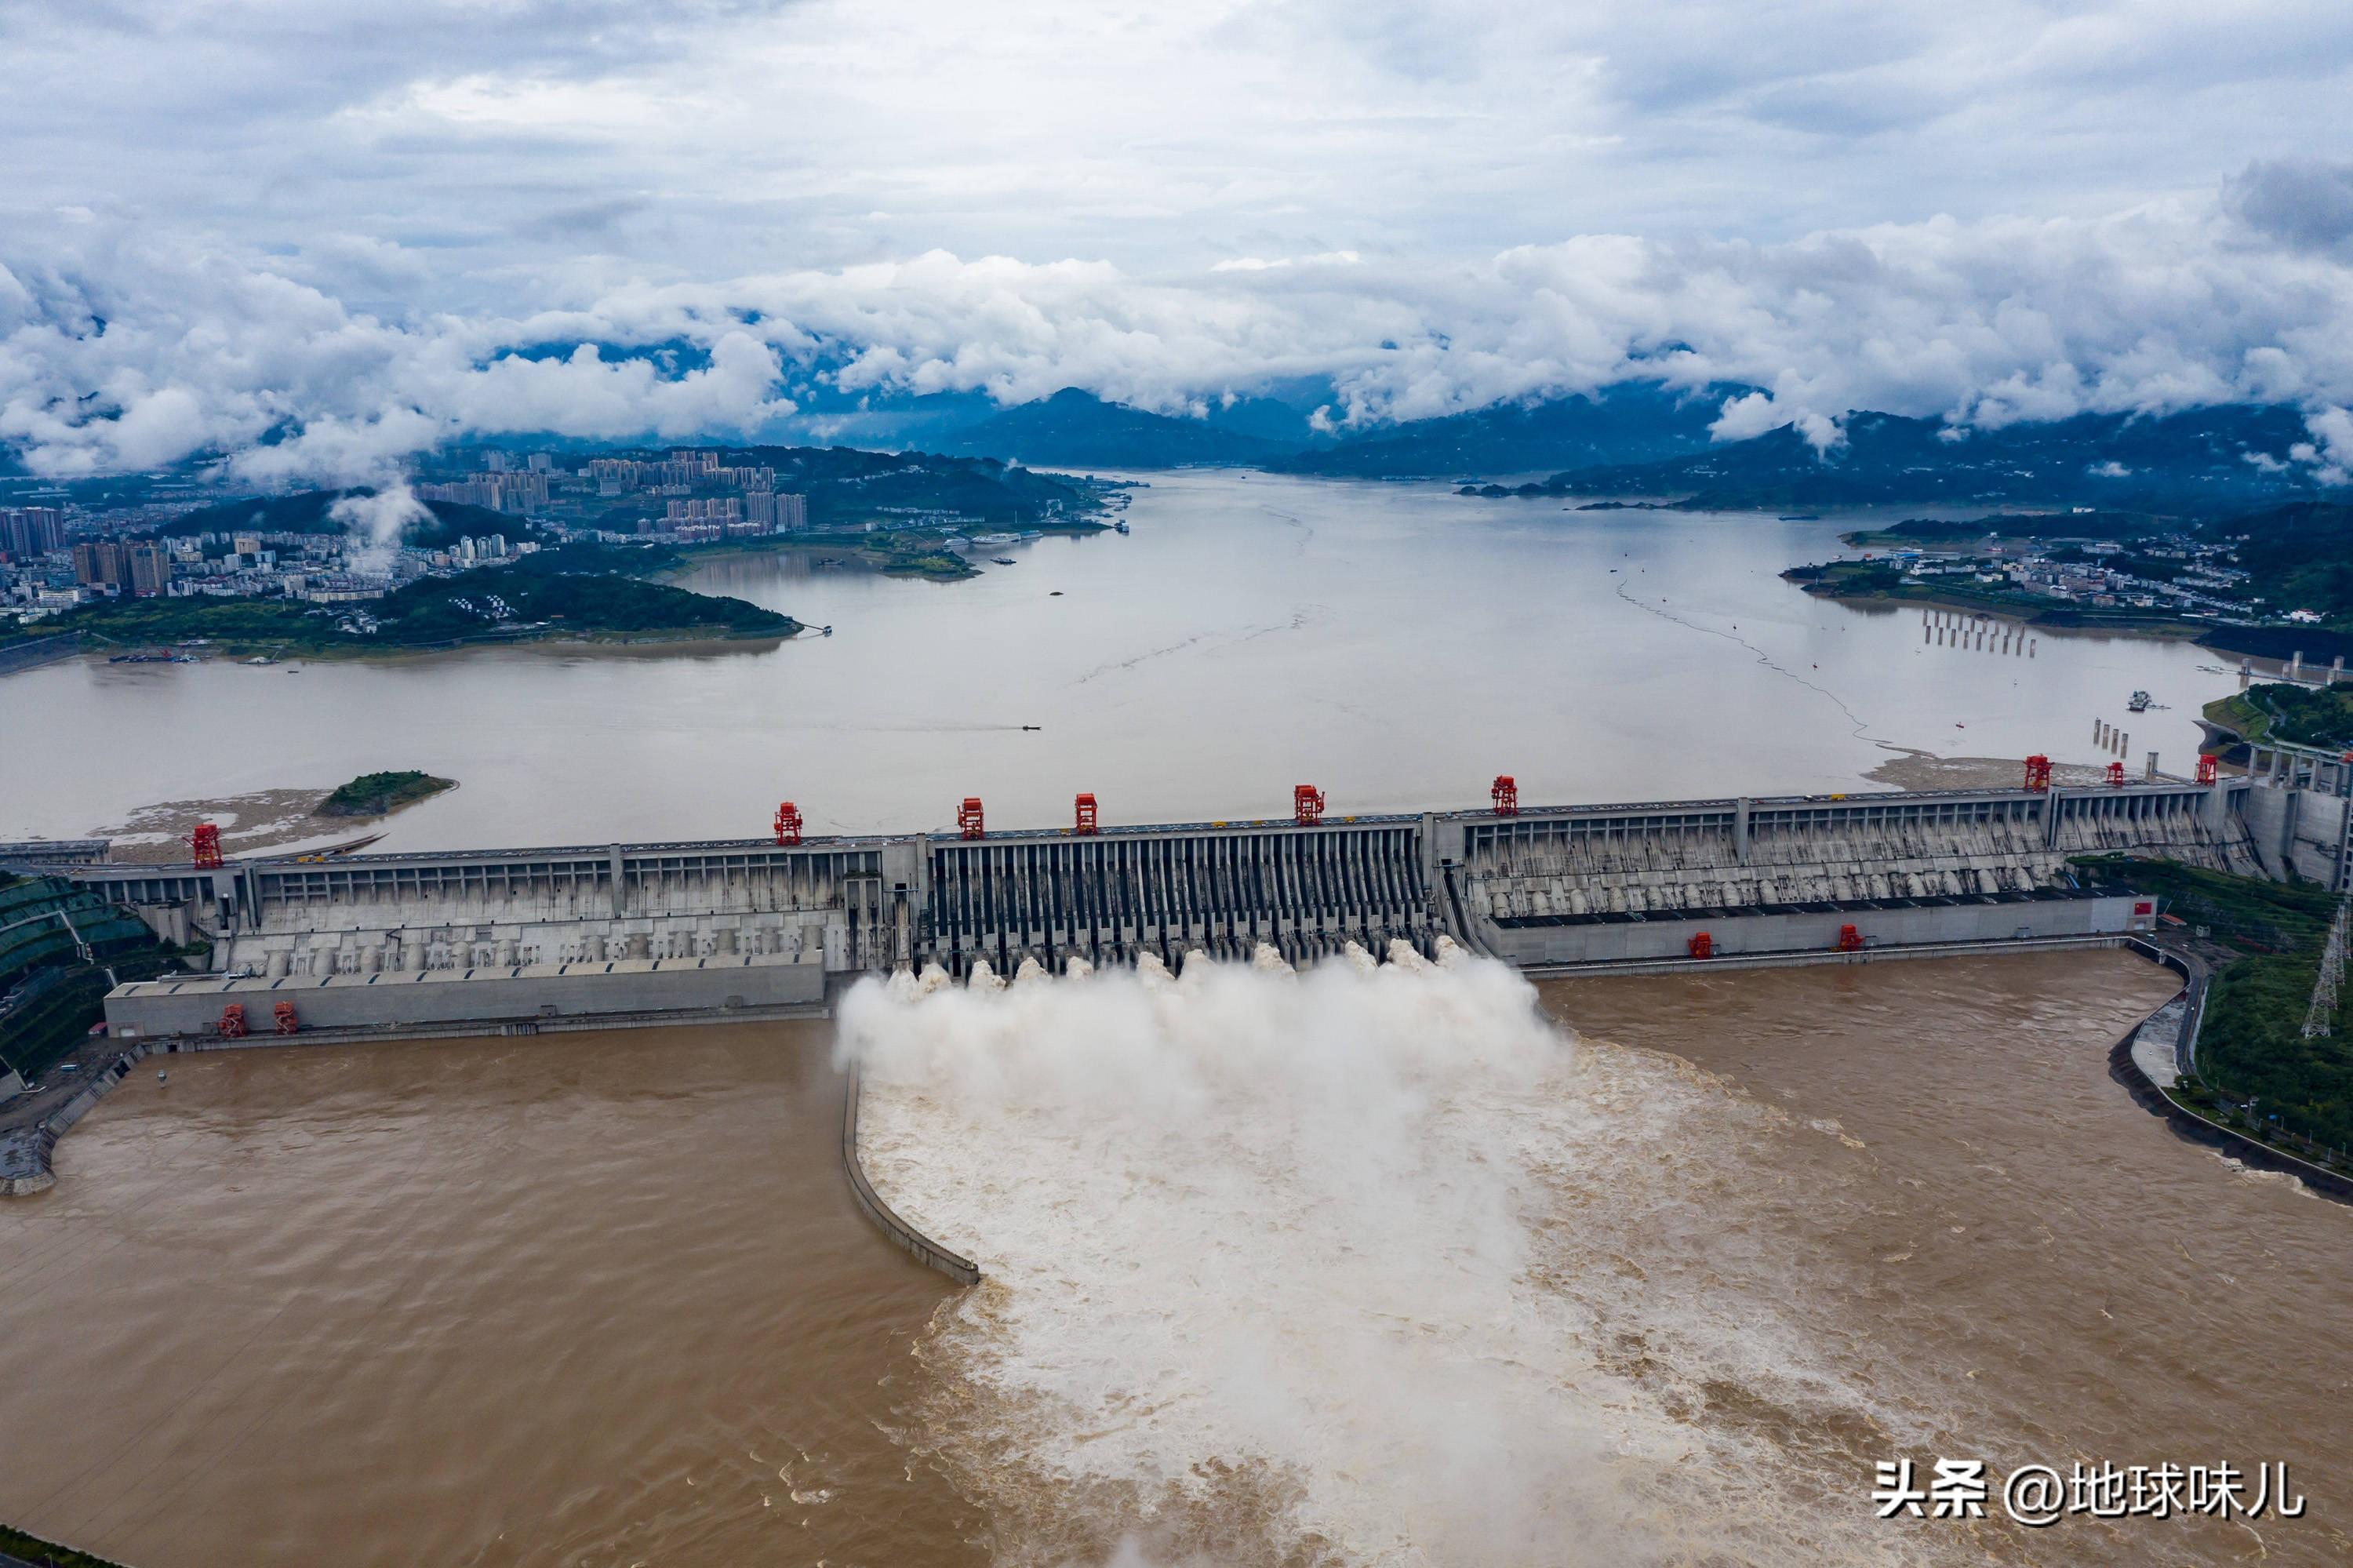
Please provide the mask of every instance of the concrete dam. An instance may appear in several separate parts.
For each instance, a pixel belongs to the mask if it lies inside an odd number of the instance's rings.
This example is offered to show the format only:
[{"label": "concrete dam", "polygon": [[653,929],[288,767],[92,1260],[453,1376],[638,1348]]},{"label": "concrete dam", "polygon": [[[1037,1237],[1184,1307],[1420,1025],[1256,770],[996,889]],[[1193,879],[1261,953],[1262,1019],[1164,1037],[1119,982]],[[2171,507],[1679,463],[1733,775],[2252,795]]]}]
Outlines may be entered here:
[{"label": "concrete dam", "polygon": [[69,872],[175,940],[209,938],[215,972],[118,986],[106,1005],[120,1035],[161,1040],[322,1030],[458,1033],[816,1012],[846,977],[937,962],[951,973],[1132,962],[1147,952],[1176,967],[1191,951],[1242,959],[1264,943],[1298,963],[1356,944],[1377,955],[1399,939],[1429,954],[1442,937],[1535,972],[1853,959],[1978,946],[2111,941],[2155,924],[2151,902],[2083,885],[2068,857],[2115,852],[2348,887],[2348,766],[2309,758],[2230,779],[1526,808],[1498,795],[1491,810],[1326,818],[1303,803],[1293,819],[1096,828],[1087,797],[1071,828],[981,832],[976,817],[954,832],[229,860],[216,867],[82,863]]}]

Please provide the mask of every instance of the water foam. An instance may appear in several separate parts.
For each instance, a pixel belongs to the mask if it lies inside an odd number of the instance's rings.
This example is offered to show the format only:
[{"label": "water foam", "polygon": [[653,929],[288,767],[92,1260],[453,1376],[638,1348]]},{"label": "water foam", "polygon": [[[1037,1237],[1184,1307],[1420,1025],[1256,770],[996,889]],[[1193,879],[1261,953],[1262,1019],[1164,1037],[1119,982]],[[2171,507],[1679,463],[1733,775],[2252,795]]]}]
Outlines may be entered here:
[{"label": "water foam", "polygon": [[1476,1563],[1887,1560],[1894,1541],[1847,1534],[1820,1480],[1806,1484],[1788,1431],[1872,1420],[1756,1292],[1732,1304],[1691,1236],[1659,1238],[1687,1263],[1651,1279],[1637,1252],[1651,1231],[1707,1231],[1707,1172],[1677,1155],[1736,1122],[1779,1118],[1671,1058],[1578,1043],[1544,1018],[1526,982],[1505,967],[1451,952],[1433,965],[1399,944],[1386,965],[1357,950],[1298,975],[1268,949],[1249,965],[1206,962],[1053,978],[1027,963],[1010,984],[983,969],[961,988],[939,971],[861,986],[845,1001],[840,1049],[864,1064],[866,1162],[894,1208],[981,1263],[986,1280],[936,1319],[922,1352],[939,1372],[918,1440],[989,1508],[1002,1561],[1093,1561],[1138,1534],[1155,1559]]}]

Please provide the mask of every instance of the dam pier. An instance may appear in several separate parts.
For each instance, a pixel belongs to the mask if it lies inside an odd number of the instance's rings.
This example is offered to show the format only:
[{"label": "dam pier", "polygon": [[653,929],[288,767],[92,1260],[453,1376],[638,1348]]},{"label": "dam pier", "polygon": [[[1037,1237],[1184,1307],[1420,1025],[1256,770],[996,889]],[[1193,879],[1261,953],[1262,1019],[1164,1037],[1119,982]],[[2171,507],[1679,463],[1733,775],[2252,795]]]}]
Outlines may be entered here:
[{"label": "dam pier", "polygon": [[2113,943],[2155,925],[2152,901],[2084,885],[2069,857],[2119,853],[2348,888],[2347,768],[2308,760],[2243,778],[2153,779],[2060,789],[2031,768],[2020,788],[1523,808],[1503,778],[1487,810],[1330,817],[1320,791],[1301,785],[1291,818],[1125,827],[1099,824],[1088,796],[1062,829],[987,831],[975,799],[953,832],[804,839],[783,810],[773,839],[237,860],[164,867],[90,861],[62,871],[176,942],[209,939],[214,970],[116,986],[105,1002],[113,1034],[185,1050],[285,1035],[482,1033],[820,1014],[833,988],[858,975],[937,963],[952,974],[1134,962],[1148,952],[1175,966],[1191,950],[1244,959],[1262,943],[1299,964],[1357,943],[1377,956],[1398,940],[1430,954],[1441,937],[1535,973],[1856,959],[1961,948]]}]

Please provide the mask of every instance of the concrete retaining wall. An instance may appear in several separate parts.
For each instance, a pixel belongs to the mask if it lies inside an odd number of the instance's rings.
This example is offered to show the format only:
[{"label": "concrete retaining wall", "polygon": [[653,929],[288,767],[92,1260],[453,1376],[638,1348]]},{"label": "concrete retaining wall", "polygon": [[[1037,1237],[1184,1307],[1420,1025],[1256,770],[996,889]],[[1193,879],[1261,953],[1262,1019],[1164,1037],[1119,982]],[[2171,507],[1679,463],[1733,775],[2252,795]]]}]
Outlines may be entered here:
[{"label": "concrete retaining wall", "polygon": [[1779,955],[1833,957],[1842,927],[1851,924],[1873,949],[1960,944],[2005,944],[2052,938],[2112,937],[2153,926],[2154,915],[2134,914],[2140,902],[2126,895],[1958,902],[1890,907],[1860,906],[1778,913],[1719,912],[1556,924],[1532,920],[1503,924],[1472,915],[1483,948],[1524,969],[1689,959],[1692,938],[1705,931],[1720,961]]},{"label": "concrete retaining wall", "polygon": [[50,1158],[57,1141],[95,1107],[149,1053],[145,1044],[134,1044],[113,1063],[92,1078],[85,1087],[40,1123],[14,1136],[16,1146],[5,1151],[5,1175],[0,1175],[0,1196],[27,1195],[55,1184]]},{"label": "concrete retaining wall", "polygon": [[[2134,1059],[2133,1047],[2144,1022],[2116,1043],[2109,1054],[2110,1076],[2127,1089],[2137,1105],[2162,1118],[2184,1140],[2212,1148],[2254,1168],[2294,1175],[2316,1192],[2342,1202],[2353,1202],[2353,1180],[2253,1140],[2188,1109],[2165,1094]],[[2192,1048],[2203,1000],[2203,976],[2176,956],[2143,941],[2126,944],[2134,951],[2184,976],[2185,988],[2165,1005],[2190,997],[2192,1007],[2180,1031],[2185,1052]]]},{"label": "concrete retaining wall", "polygon": [[77,631],[36,639],[0,648],[0,675],[44,665],[75,656],[82,651],[81,635]]},{"label": "concrete retaining wall", "polygon": [[859,1150],[859,1122],[861,1086],[860,1071],[853,1064],[847,1086],[842,1146],[844,1168],[860,1207],[893,1243],[927,1266],[965,1286],[976,1285],[982,1277],[976,1263],[944,1247],[902,1219],[875,1191],[863,1171]]}]

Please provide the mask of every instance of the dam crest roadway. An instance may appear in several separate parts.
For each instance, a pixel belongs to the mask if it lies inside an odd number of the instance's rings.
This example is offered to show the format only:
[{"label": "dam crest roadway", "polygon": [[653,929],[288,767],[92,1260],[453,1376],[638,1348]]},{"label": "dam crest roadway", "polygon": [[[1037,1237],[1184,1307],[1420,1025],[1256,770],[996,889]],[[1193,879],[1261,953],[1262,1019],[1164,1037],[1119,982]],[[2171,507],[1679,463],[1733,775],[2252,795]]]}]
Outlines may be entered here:
[{"label": "dam crest roadway", "polygon": [[2158,778],[2106,784],[1519,808],[1501,779],[1490,810],[1327,817],[1320,792],[1301,785],[1291,819],[1097,827],[1085,797],[1071,828],[986,832],[972,800],[958,832],[803,839],[781,821],[775,839],[227,861],[218,866],[82,863],[63,870],[177,941],[210,940],[214,971],[117,986],[105,1005],[117,1036],[185,1045],[221,1043],[231,1019],[257,1033],[451,1033],[799,1015],[825,1012],[828,989],[860,974],[937,963],[952,974],[1134,962],[1147,952],[1174,966],[1191,951],[1240,959],[1264,944],[1299,965],[1355,944],[1379,955],[1397,940],[1432,955],[1440,936],[1533,973],[1857,959],[1962,948],[2114,944],[2155,924],[2150,901],[2083,885],[2069,857],[2118,853],[2348,888],[2348,764],[2315,757],[2276,758],[2253,775],[2201,782]]}]

